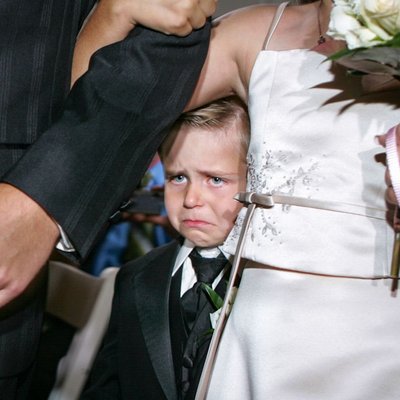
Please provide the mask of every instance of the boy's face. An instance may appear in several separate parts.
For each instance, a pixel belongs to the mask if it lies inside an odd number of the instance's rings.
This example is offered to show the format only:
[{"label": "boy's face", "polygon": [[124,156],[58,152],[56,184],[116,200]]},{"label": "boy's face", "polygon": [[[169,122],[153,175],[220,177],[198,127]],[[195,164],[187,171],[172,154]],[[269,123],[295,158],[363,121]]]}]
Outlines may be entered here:
[{"label": "boy's face", "polygon": [[246,165],[240,156],[240,147],[238,134],[234,131],[227,134],[220,132],[212,132],[197,128],[189,127],[183,127],[178,134],[169,153],[164,160],[164,165],[166,174],[165,191],[165,204],[171,224],[179,233],[199,247],[210,247],[222,244],[232,227],[242,205],[232,198],[236,193],[245,189],[246,179]]}]

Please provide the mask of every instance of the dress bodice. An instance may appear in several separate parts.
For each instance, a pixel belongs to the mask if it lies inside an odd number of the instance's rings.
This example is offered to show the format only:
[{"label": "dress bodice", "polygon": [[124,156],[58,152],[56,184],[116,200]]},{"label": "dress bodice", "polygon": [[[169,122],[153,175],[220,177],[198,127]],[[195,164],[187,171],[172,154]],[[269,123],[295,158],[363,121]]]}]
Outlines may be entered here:
[{"label": "dress bodice", "polygon": [[[326,57],[314,51],[298,49],[286,51],[260,51],[252,72],[249,88],[249,111],[251,119],[251,141],[248,156],[249,169],[247,190],[259,193],[278,194],[371,207],[386,210],[384,195],[385,188],[382,155],[385,150],[374,141],[374,137],[385,132],[400,121],[400,92],[396,91],[363,93],[360,77],[348,75],[345,69],[329,61],[325,61]],[[294,206],[278,205],[271,209],[257,209],[249,231],[243,257],[274,267],[333,275],[380,276],[389,275],[393,233],[386,221],[362,216]],[[234,228],[226,242],[226,250],[234,252],[243,215],[243,210]]]}]

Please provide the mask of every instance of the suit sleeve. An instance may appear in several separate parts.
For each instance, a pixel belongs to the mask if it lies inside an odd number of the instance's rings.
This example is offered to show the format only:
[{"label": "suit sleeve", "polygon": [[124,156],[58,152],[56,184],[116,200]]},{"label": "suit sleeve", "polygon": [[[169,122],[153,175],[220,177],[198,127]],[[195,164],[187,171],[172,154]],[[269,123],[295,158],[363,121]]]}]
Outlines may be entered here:
[{"label": "suit sleeve", "polygon": [[92,58],[90,69],[74,86],[68,98],[62,117],[30,147],[24,156],[9,172],[3,180],[20,189],[42,206],[64,229],[80,256],[84,258],[106,226],[109,219],[127,199],[137,185],[169,128],[183,110],[193,91],[207,53],[210,30],[209,20],[204,27],[183,38],[165,35],[142,27],[135,28],[125,40],[99,50]]}]

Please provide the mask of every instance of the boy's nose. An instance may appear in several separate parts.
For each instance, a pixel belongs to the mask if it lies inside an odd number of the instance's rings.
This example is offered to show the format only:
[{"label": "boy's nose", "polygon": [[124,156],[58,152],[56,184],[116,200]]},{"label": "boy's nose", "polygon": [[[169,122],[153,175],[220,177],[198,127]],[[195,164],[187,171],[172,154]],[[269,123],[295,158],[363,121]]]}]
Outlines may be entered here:
[{"label": "boy's nose", "polygon": [[190,183],[187,187],[184,199],[184,206],[188,208],[191,208],[202,205],[202,195],[201,188],[200,186],[196,184]]}]

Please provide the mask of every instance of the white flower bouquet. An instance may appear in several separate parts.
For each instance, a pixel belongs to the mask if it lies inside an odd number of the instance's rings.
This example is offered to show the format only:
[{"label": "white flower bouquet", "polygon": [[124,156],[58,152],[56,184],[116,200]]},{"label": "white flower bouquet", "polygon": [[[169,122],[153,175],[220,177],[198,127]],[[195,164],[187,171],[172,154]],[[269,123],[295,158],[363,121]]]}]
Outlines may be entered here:
[{"label": "white flower bouquet", "polygon": [[334,39],[346,41],[347,48],[333,54],[329,58],[355,71],[366,73],[390,75],[400,79],[400,0],[334,0],[329,27],[327,34]]}]

